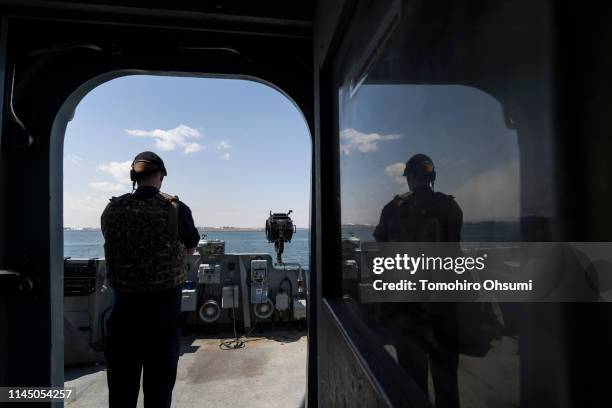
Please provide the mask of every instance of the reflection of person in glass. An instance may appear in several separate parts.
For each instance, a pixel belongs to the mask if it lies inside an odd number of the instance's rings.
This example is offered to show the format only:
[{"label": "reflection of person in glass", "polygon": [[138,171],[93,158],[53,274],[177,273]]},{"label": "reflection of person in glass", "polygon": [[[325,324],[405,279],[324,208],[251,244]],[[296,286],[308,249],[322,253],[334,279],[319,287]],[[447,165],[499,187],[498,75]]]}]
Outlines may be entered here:
[{"label": "reflection of person in glass", "polygon": [[[431,369],[435,398],[436,408],[459,407],[457,374],[458,360],[458,350],[453,328],[455,308],[449,303],[396,303],[383,306],[396,328],[391,335],[399,363],[426,393],[428,388],[428,370]],[[433,191],[436,174],[433,162],[429,157],[423,154],[417,154],[407,161],[404,174],[407,180],[410,192],[397,196],[383,208],[379,222],[373,234],[377,242],[460,242],[463,215],[461,209],[452,196]]]},{"label": "reflection of person in glass", "polygon": [[462,222],[462,213],[461,209],[452,196],[433,191],[436,174],[433,162],[429,157],[423,154],[416,154],[407,161],[404,173],[410,190],[411,191],[402,195],[398,195],[383,208],[379,222],[373,234],[376,240],[380,242],[460,242]]}]

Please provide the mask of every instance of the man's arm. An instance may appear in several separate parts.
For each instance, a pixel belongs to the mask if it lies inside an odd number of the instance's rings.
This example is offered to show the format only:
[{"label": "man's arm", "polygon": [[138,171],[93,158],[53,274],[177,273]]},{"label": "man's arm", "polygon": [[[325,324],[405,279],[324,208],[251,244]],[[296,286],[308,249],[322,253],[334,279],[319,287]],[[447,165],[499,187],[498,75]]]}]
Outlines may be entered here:
[{"label": "man's arm", "polygon": [[195,226],[190,208],[179,200],[178,214],[179,218],[179,234],[182,241],[186,248],[185,253],[189,255],[192,254],[198,243],[200,238],[199,232]]}]

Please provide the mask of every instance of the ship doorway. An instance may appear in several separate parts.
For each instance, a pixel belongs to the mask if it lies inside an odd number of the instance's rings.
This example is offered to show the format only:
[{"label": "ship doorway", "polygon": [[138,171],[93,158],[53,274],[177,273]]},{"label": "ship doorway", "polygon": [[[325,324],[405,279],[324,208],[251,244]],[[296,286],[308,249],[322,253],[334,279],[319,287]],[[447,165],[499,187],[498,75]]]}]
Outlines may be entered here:
[{"label": "ship doorway", "polygon": [[[109,198],[132,191],[129,175],[132,159],[140,151],[153,150],[164,159],[168,173],[161,190],[177,196],[189,207],[201,239],[195,254],[186,256],[187,280],[183,289],[181,349],[172,406],[186,406],[204,396],[229,406],[243,406],[268,399],[270,387],[291,391],[278,396],[277,405],[296,406],[303,404],[306,388],[306,309],[310,266],[309,213],[310,204],[312,148],[308,126],[296,105],[286,96],[269,85],[250,78],[230,78],[147,75],[118,72],[94,79],[77,90],[64,105],[55,121],[54,135],[64,141],[58,155],[63,195],[57,214],[63,214],[57,234],[55,253],[63,253],[63,263],[54,269],[64,278],[63,312],[64,326],[64,378],[66,387],[74,387],[79,397],[67,406],[105,405],[108,397],[104,353],[108,319],[112,311],[113,292],[105,278],[103,242],[99,218]],[[268,241],[264,226],[271,213],[286,214],[291,210],[291,242],[285,242],[282,263],[278,262],[274,244]],[[254,277],[258,272],[265,275],[264,299],[255,299]],[[243,391],[237,394],[228,391],[237,387]],[[228,305],[228,295],[235,304]],[[264,385],[252,387],[253,381]]]}]

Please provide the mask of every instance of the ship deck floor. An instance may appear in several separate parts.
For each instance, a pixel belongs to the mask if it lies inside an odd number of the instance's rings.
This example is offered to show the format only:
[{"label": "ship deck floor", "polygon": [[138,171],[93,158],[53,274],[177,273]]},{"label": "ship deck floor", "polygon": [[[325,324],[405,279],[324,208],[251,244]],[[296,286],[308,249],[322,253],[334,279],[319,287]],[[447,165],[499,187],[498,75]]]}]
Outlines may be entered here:
[{"label": "ship deck floor", "polygon": [[[221,340],[233,337],[229,332],[218,335],[190,335],[182,338],[182,354],[179,360],[176,384],[174,389],[172,406],[176,408],[186,408],[207,406],[236,408],[243,407],[255,408],[260,407],[299,407],[303,405],[306,386],[306,331],[289,331],[269,330],[261,334],[249,336],[244,348],[232,350],[222,350],[219,346]],[[96,366],[65,368],[65,386],[74,388],[76,398],[66,403],[67,407],[79,408],[100,407],[108,406],[108,394],[105,365],[101,364]],[[143,407],[142,387],[137,407]]]}]

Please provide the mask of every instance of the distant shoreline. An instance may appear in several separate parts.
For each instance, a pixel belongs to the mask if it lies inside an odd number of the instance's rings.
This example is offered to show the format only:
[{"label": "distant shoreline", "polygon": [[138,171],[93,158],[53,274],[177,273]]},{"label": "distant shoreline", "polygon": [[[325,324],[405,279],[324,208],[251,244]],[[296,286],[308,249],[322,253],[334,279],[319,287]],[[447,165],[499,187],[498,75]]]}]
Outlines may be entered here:
[{"label": "distant shoreline", "polygon": [[[196,227],[199,231],[210,232],[264,232],[266,229],[262,228],[236,227]],[[100,231],[100,228],[81,227],[64,227],[63,231]],[[309,228],[299,228],[298,226],[297,230],[300,231],[306,230]]]},{"label": "distant shoreline", "polygon": [[[230,226],[216,227],[205,226],[207,227],[197,227],[198,230],[202,232],[264,232],[266,228],[256,227],[234,227]],[[519,225],[518,221],[494,220],[488,221],[466,221],[463,225],[464,229],[467,229],[471,227],[480,227],[509,226],[518,227]],[[360,224],[345,224],[341,225],[341,229],[359,229],[364,228],[371,229],[375,227],[374,225]],[[64,227],[64,231],[100,231],[100,228],[84,227]],[[308,230],[308,228],[298,227],[297,230],[302,231]]]}]

